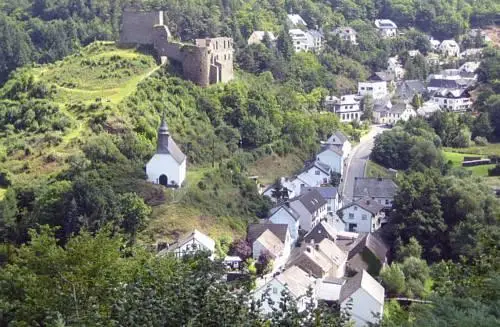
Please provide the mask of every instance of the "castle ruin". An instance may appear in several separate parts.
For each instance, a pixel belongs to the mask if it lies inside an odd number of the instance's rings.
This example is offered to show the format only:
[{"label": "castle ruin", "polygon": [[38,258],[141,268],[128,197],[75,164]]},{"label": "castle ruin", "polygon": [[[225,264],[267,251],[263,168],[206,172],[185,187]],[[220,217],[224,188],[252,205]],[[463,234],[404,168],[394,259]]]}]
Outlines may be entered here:
[{"label": "castle ruin", "polygon": [[184,43],[173,41],[171,34],[168,28],[164,23],[164,15],[163,11],[146,12],[147,11],[136,11],[124,10],[122,18],[122,27],[120,33],[120,44],[127,45],[152,45],[160,57],[161,61],[172,60],[179,62],[182,66],[184,79],[185,78],[203,87],[220,82],[224,83],[233,79],[233,38],[223,37],[200,39],[196,39],[194,44]]}]

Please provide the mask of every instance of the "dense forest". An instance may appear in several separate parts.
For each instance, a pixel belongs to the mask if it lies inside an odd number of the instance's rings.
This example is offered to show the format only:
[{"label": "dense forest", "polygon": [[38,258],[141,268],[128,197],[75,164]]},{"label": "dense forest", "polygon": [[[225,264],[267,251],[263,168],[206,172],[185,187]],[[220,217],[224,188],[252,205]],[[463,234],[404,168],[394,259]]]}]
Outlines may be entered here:
[{"label": "dense forest", "polygon": [[[266,216],[271,204],[257,192],[255,183],[247,178],[249,167],[258,159],[271,154],[282,156],[294,154],[307,161],[331,132],[340,128],[356,141],[366,129],[366,123],[340,124],[335,114],[321,112],[325,95],[355,91],[356,82],[385,67],[389,56],[400,54],[412,78],[422,77],[434,69],[420,60],[408,60],[407,51],[415,48],[425,55],[431,48],[426,33],[440,39],[461,37],[470,28],[498,23],[499,2],[492,0],[417,1],[407,0],[368,1],[304,0],[223,0],[145,1],[0,0],[0,171],[0,325],[29,326],[147,325],[152,326],[346,326],[347,314],[321,306],[298,314],[286,293],[280,305],[283,310],[264,319],[257,314],[259,302],[248,309],[250,283],[221,283],[222,266],[197,256],[179,260],[155,257],[148,246],[156,240],[144,231],[156,218],[158,204],[168,204],[165,210],[187,219],[186,208],[241,235],[247,223]],[[377,138],[372,160],[403,172],[398,181],[401,188],[395,199],[394,226],[385,235],[393,247],[394,263],[380,274],[389,295],[425,298],[434,304],[403,307],[392,301],[380,326],[497,326],[500,295],[498,248],[500,205],[488,189],[465,171],[450,167],[441,156],[442,146],[461,147],[478,138],[494,141],[500,139],[499,50],[487,49],[479,71],[481,87],[476,104],[479,117],[439,114],[426,121],[419,119],[398,126]],[[108,42],[117,39],[122,9],[129,6],[165,10],[172,33],[183,41],[206,36],[231,36],[235,39],[237,76],[233,82],[203,89],[177,77],[174,67],[158,67],[146,49],[120,49]],[[171,133],[188,157],[191,184],[180,192],[167,191],[145,182],[144,165],[154,151],[161,114],[166,115]],[[327,31],[339,26],[351,25],[359,32],[357,47],[328,34],[322,53],[294,53],[284,20],[289,12],[300,14],[311,25]],[[373,19],[384,17],[394,20],[406,33],[394,39],[381,39],[372,28]],[[246,40],[253,30],[272,30],[278,37],[277,42],[248,46]],[[231,238],[217,242],[219,254],[228,253]],[[127,84],[135,75],[143,77]]]}]

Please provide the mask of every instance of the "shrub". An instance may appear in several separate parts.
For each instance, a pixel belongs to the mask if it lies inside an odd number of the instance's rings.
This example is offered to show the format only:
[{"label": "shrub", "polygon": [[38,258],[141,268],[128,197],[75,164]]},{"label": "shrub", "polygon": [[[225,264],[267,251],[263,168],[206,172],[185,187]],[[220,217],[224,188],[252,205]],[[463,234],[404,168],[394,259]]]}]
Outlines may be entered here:
[{"label": "shrub", "polygon": [[479,146],[484,146],[488,145],[488,141],[485,137],[477,136],[474,140],[475,144]]},{"label": "shrub", "polygon": [[500,164],[497,164],[496,166],[488,170],[488,175],[491,176],[500,176]]}]

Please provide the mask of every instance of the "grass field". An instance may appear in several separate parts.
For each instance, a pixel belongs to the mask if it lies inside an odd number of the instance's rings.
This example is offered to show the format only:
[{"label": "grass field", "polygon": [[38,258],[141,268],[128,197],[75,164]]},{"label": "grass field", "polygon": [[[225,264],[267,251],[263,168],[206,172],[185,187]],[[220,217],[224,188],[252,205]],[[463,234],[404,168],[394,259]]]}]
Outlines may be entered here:
[{"label": "grass field", "polygon": [[106,102],[117,104],[124,98],[132,93],[139,82],[158,68],[153,57],[138,52],[132,49],[119,49],[111,42],[96,42],[85,48],[80,52],[55,63],[36,68],[32,72],[37,79],[47,82],[56,87],[55,100],[60,103],[89,102],[94,101],[97,97]]},{"label": "grass field", "polygon": [[365,177],[373,177],[392,178],[394,175],[388,169],[370,160],[368,160],[365,169]]},{"label": "grass field", "polygon": [[283,157],[274,154],[269,156],[264,157],[256,161],[249,169],[249,175],[257,176],[260,183],[265,185],[273,183],[277,177],[284,176],[288,176],[292,174],[298,170],[303,167],[304,162],[298,155],[294,154],[289,154]]},{"label": "grass field", "polygon": [[483,146],[473,146],[465,148],[451,148],[447,147],[443,148],[444,152],[469,154],[470,155],[480,155],[485,156],[492,155],[496,155],[500,156],[500,143],[490,143],[490,144]]},{"label": "grass field", "polygon": [[[472,152],[465,152],[461,153],[448,151],[443,151],[443,155],[445,162],[451,161],[454,167],[462,167],[462,163],[465,156],[479,156],[486,159],[486,156],[473,148],[472,149]],[[485,165],[469,167],[463,167],[467,170],[472,171],[473,176],[479,176],[488,177],[488,169],[495,167],[494,163],[489,165]],[[462,150],[470,150],[471,148],[461,149]],[[490,148],[489,151],[493,151],[493,148]]]}]

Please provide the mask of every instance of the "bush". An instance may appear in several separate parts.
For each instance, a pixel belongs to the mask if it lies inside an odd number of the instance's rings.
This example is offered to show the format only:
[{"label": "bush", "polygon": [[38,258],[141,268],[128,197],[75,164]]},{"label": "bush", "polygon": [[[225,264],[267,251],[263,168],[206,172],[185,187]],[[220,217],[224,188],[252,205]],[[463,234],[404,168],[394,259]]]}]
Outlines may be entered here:
[{"label": "bush", "polygon": [[489,144],[487,139],[485,137],[477,136],[474,140],[475,144],[479,146],[485,146]]},{"label": "bush", "polygon": [[500,176],[500,164],[497,164],[495,167],[488,170],[488,176]]}]

